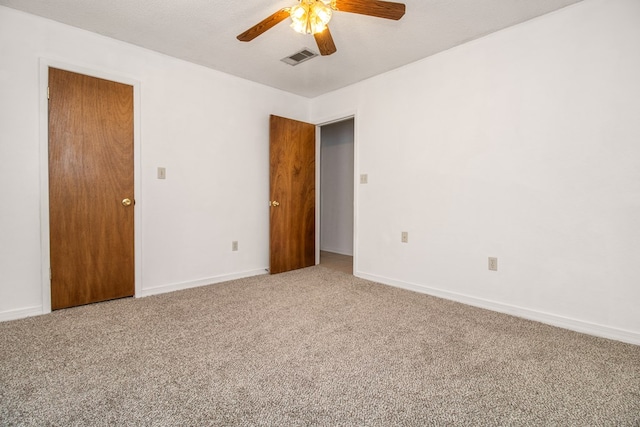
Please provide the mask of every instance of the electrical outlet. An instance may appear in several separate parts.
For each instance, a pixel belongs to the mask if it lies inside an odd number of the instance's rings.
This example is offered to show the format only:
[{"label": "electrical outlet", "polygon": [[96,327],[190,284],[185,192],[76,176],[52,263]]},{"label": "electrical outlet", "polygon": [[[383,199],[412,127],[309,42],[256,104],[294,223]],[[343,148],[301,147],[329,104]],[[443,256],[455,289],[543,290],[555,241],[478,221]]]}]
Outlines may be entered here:
[{"label": "electrical outlet", "polygon": [[157,170],[157,179],[166,179],[166,168],[162,167],[158,167]]},{"label": "electrical outlet", "polygon": [[401,242],[404,243],[408,243],[408,232],[405,231],[401,233]]},{"label": "electrical outlet", "polygon": [[498,269],[498,261],[497,257],[489,257],[488,260],[488,269],[492,271],[497,271]]},{"label": "electrical outlet", "polygon": [[232,251],[238,251],[238,241],[232,241]]},{"label": "electrical outlet", "polygon": [[368,175],[366,174],[361,174],[360,177],[360,184],[367,184],[368,182]]}]

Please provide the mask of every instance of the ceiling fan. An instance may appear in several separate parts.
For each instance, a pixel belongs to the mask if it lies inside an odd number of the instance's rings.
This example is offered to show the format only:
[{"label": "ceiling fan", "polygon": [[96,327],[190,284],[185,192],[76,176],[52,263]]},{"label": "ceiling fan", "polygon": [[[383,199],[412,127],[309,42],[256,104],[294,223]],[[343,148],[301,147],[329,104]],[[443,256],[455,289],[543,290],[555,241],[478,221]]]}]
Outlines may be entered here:
[{"label": "ceiling fan", "polygon": [[297,5],[279,10],[241,34],[237,36],[238,40],[245,42],[251,41],[285,19],[290,17],[292,21],[291,28],[300,33],[313,34],[321,54],[326,56],[335,53],[337,49],[327,25],[331,18],[333,11],[347,12],[388,19],[399,20],[405,13],[405,4],[379,0],[299,0]]}]

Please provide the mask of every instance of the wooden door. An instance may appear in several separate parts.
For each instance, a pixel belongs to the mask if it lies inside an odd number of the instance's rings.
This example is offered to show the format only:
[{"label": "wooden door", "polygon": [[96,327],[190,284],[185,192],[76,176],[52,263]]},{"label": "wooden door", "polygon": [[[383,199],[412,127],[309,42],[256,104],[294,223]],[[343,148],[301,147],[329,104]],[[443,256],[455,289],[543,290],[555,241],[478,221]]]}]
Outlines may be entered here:
[{"label": "wooden door", "polygon": [[49,68],[49,194],[50,216],[51,288],[52,310],[134,295],[134,238],[133,125],[133,87],[126,85],[62,70]]},{"label": "wooden door", "polygon": [[273,274],[315,265],[315,147],[315,125],[275,116],[270,116],[270,272]]}]

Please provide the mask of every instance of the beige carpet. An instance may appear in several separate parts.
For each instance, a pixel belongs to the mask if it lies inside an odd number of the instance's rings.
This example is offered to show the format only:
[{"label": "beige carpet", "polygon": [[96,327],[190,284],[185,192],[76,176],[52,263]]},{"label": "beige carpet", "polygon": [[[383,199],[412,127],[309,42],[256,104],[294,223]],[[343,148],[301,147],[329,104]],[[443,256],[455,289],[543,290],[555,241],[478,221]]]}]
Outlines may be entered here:
[{"label": "beige carpet", "polygon": [[56,425],[60,426],[121,425],[177,426],[228,425],[329,426],[520,425],[631,426],[640,424],[640,347],[588,336],[468,306],[373,283],[318,266],[279,275],[256,277],[141,299],[126,299],[55,312],[49,315],[0,323],[0,425]]}]

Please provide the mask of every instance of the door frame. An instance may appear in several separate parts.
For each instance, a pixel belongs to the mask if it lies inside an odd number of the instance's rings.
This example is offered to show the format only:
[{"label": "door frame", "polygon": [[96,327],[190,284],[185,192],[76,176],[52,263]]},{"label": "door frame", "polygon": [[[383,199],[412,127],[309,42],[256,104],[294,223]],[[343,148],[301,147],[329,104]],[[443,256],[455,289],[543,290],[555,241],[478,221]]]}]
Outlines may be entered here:
[{"label": "door frame", "polygon": [[41,272],[42,294],[42,314],[51,313],[51,296],[49,202],[49,158],[48,141],[49,137],[48,114],[48,95],[49,67],[51,67],[125,84],[133,87],[134,103],[134,193],[135,198],[134,221],[134,262],[135,266],[134,281],[134,296],[140,295],[142,288],[142,269],[141,265],[142,255],[142,209],[141,166],[140,106],[141,82],[130,77],[112,71],[49,58],[41,57],[39,61],[39,138],[40,206]]},{"label": "door frame", "polygon": [[360,171],[359,162],[359,146],[358,117],[357,110],[352,110],[341,113],[328,116],[315,121],[316,127],[316,228],[315,232],[316,246],[316,265],[320,264],[320,238],[321,220],[320,216],[321,204],[320,200],[321,188],[320,176],[321,148],[321,127],[327,125],[343,121],[350,119],[354,119],[354,165],[353,188],[354,201],[353,212],[353,275],[357,276],[359,271],[358,266],[358,224],[357,220],[358,216],[358,187]]}]

